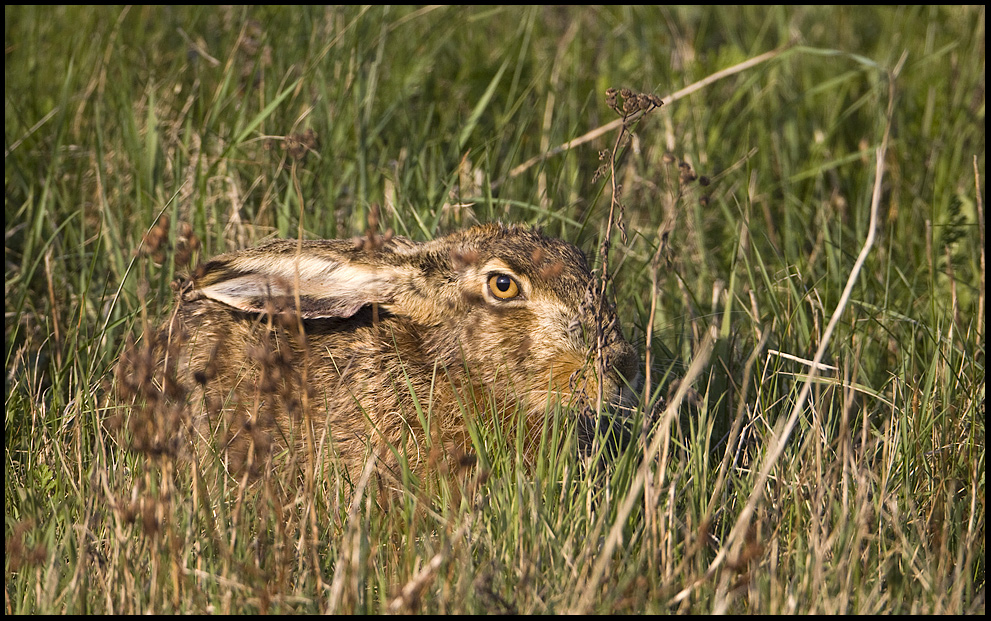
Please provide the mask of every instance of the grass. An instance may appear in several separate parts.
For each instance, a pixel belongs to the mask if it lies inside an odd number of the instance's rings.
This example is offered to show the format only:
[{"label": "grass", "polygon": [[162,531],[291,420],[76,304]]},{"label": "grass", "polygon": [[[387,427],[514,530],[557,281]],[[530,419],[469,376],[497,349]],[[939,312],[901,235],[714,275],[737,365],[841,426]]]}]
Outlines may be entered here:
[{"label": "grass", "polygon": [[[5,611],[15,613],[271,612],[604,613],[983,613],[985,592],[985,471],[984,8],[980,7],[391,8],[9,7],[5,7]],[[480,464],[459,484],[440,473],[417,480],[390,506],[359,478],[350,504],[330,465],[298,484],[285,465],[252,485],[136,449],[108,423],[119,413],[107,397],[114,363],[128,340],[169,312],[172,279],[188,267],[191,236],[200,241],[191,261],[274,237],[345,237],[362,232],[374,205],[386,227],[423,240],[477,220],[527,221],[583,247],[599,266],[601,241],[609,238],[608,271],[627,335],[650,366],[651,392],[634,422],[639,439],[605,468],[584,468],[572,451],[542,453],[529,469],[498,430],[473,430]],[[607,165],[619,130],[609,106],[605,90],[625,87],[659,95],[666,104],[643,118]],[[567,437],[575,431],[561,412],[546,430]],[[317,140],[305,157],[293,148],[308,129]],[[877,154],[890,123],[876,204]]]}]

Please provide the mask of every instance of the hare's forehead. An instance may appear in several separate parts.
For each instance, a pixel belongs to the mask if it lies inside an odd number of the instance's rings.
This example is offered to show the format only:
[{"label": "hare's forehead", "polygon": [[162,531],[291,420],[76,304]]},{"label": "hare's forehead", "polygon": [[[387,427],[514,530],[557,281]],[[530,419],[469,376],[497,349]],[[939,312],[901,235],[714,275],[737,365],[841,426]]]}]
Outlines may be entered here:
[{"label": "hare's forehead", "polygon": [[584,254],[572,245],[556,240],[547,240],[542,244],[515,243],[509,242],[482,248],[478,258],[484,263],[491,262],[502,262],[505,267],[522,275],[526,274],[551,272],[569,275],[579,278],[589,278],[589,272]]}]

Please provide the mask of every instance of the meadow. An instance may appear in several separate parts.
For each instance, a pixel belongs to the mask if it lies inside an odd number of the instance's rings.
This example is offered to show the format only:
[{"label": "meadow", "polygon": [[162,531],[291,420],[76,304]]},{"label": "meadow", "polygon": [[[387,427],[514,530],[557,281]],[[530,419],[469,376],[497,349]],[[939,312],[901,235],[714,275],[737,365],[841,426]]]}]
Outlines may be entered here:
[{"label": "meadow", "polygon": [[[644,613],[983,614],[985,609],[985,8],[979,7],[77,7],[5,6],[5,612],[18,614],[253,613]],[[199,468],[134,441],[141,414],[112,400],[115,362],[172,310],[174,279],[215,254],[277,238],[345,238],[365,233],[371,215],[381,228],[423,241],[476,222],[527,222],[583,248],[617,304],[626,336],[640,352],[647,383],[629,427],[635,438],[617,454],[579,455],[568,411],[549,411],[545,446],[565,446],[524,464],[515,437],[473,430],[477,460],[463,476],[410,476],[400,498],[385,502],[358,476],[344,493],[329,467],[300,472],[290,457],[252,482],[215,467]]]}]

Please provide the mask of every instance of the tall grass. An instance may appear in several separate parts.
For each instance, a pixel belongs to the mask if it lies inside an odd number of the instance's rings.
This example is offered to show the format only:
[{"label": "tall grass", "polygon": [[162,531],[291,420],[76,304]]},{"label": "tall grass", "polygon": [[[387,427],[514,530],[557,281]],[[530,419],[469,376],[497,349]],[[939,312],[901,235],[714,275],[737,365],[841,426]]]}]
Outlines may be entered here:
[{"label": "tall grass", "polygon": [[[5,7],[5,611],[17,613],[263,612],[594,613],[658,612],[983,613],[985,581],[984,9],[952,7],[421,8],[9,7]],[[607,270],[627,334],[643,353],[652,381],[633,422],[637,440],[607,463],[586,464],[571,447],[575,428],[566,411],[550,416],[545,433],[564,439],[560,454],[546,450],[529,466],[499,429],[472,429],[478,461],[460,477],[406,474],[403,493],[387,502],[364,472],[345,482],[330,458],[301,485],[288,455],[254,484],[226,476],[221,463],[200,467],[137,449],[113,422],[135,415],[109,400],[113,365],[127,342],[170,310],[173,277],[202,258],[274,237],[342,237],[362,233],[374,205],[387,228],[423,240],[475,221],[524,221],[582,246],[601,268],[600,243],[610,239]],[[606,89],[625,87],[665,98],[620,144]],[[880,173],[876,236],[861,265],[856,260],[872,230],[872,195]],[[889,124],[890,138],[879,168],[876,159]]]}]

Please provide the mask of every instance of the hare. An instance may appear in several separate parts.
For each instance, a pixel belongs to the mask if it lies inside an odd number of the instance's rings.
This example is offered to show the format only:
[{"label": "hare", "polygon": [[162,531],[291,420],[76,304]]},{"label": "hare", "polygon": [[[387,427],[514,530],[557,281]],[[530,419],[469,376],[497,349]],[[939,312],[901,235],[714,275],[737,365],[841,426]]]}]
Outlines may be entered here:
[{"label": "hare", "polygon": [[[599,299],[585,256],[574,246],[527,227],[487,223],[421,244],[396,235],[371,244],[361,240],[275,241],[256,248],[221,255],[200,266],[179,288],[177,307],[158,335],[158,371],[164,370],[164,400],[192,404],[184,418],[195,434],[219,438],[234,467],[260,468],[273,449],[335,457],[354,476],[373,450],[387,466],[405,458],[414,471],[439,453],[456,461],[472,452],[466,416],[494,417],[476,422],[516,430],[524,424],[526,459],[534,457],[546,414],[558,403],[581,406],[585,417],[598,402],[615,407],[631,404],[638,380],[638,353],[624,338],[612,307]],[[595,360],[598,341],[606,373],[597,377]]]}]

